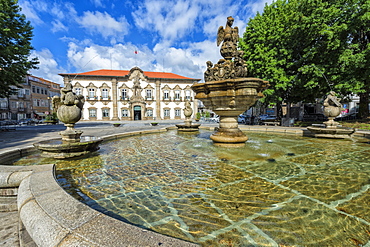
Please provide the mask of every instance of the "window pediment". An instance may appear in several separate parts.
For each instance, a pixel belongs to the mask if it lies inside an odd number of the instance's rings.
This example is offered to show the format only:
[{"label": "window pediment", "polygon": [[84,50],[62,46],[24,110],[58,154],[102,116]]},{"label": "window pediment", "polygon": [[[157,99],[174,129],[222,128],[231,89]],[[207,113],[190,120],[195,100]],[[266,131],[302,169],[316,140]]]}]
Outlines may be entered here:
[{"label": "window pediment", "polygon": [[85,88],[89,88],[87,89],[92,88],[97,89],[97,85],[96,87],[91,81],[88,86]]},{"label": "window pediment", "polygon": [[121,89],[129,89],[129,87],[124,83],[118,88]]},{"label": "window pediment", "polygon": [[143,89],[154,89],[154,87],[149,84]]},{"label": "window pediment", "polygon": [[77,82],[72,86],[75,88],[83,88],[83,86],[78,82]]},{"label": "window pediment", "polygon": [[111,87],[110,87],[105,83],[103,83],[101,87],[98,88],[103,89],[111,89]]}]

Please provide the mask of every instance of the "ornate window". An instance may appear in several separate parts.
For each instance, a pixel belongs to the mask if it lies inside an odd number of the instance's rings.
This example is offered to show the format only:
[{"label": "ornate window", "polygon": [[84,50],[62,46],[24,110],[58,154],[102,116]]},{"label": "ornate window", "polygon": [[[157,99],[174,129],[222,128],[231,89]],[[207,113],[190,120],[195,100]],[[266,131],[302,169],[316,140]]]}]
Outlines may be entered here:
[{"label": "ornate window", "polygon": [[101,93],[100,98],[102,100],[110,100],[109,91],[110,87],[105,83],[103,83],[101,87],[99,87]]},{"label": "ornate window", "polygon": [[128,86],[124,83],[118,88],[120,91],[120,100],[129,100],[130,95],[129,94],[130,91]]},{"label": "ornate window", "polygon": [[82,92],[81,88],[74,88],[75,90],[75,94],[77,95],[81,95],[82,93]]},{"label": "ornate window", "polygon": [[109,117],[109,109],[107,108],[103,108],[102,110],[102,114],[103,118]]},{"label": "ornate window", "polygon": [[170,118],[170,109],[164,109],[164,117],[169,118]]},{"label": "ornate window", "polygon": [[89,88],[88,93],[88,99],[94,100],[95,98],[95,89],[93,88]]},{"label": "ornate window", "polygon": [[175,100],[180,100],[181,98],[180,99],[181,93],[181,91],[179,90],[175,90]]},{"label": "ornate window", "polygon": [[109,96],[108,98],[109,95],[108,94],[108,89],[107,88],[103,88],[102,91],[102,99],[104,100],[108,100]]},{"label": "ornate window", "polygon": [[127,91],[127,89],[121,89],[121,99],[123,100],[127,100],[128,96]]},{"label": "ornate window", "polygon": [[128,117],[128,111],[129,113],[128,109],[122,109],[122,117]]},{"label": "ornate window", "polygon": [[82,94],[83,86],[78,82],[76,82],[73,87],[73,89],[76,95],[82,95],[83,93]]},{"label": "ornate window", "polygon": [[91,108],[93,109],[89,109],[89,118],[96,118],[96,114],[97,112],[95,108]]},{"label": "ornate window", "polygon": [[148,109],[147,112],[147,117],[153,117],[153,110],[152,109]]},{"label": "ornate window", "polygon": [[147,100],[151,100],[152,98],[152,90],[151,89],[147,89],[146,92],[146,98]]},{"label": "ornate window", "polygon": [[191,91],[190,90],[186,90],[185,93],[185,97],[187,100],[191,100]]},{"label": "ornate window", "polygon": [[181,110],[179,109],[175,109],[175,117],[181,117]]},{"label": "ornate window", "polygon": [[164,100],[168,100],[169,98],[169,90],[164,90]]}]

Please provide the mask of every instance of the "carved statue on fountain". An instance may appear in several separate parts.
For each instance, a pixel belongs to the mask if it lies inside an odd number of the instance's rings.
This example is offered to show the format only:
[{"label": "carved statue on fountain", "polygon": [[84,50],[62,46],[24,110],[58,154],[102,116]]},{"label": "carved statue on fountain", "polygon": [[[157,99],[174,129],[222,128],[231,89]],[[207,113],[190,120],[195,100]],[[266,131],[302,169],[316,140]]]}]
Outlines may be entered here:
[{"label": "carved statue on fountain", "polygon": [[193,113],[193,108],[192,110],[191,104],[189,100],[186,100],[185,103],[185,108],[183,109],[185,117],[185,119],[184,124],[178,124],[176,125],[179,131],[190,132],[194,131],[198,131],[199,129],[200,124],[192,124],[192,122],[191,117]]},{"label": "carved statue on fountain", "polygon": [[337,127],[339,123],[334,121],[335,117],[339,116],[339,115],[343,109],[342,105],[340,102],[341,99],[340,99],[336,97],[336,93],[333,91],[332,90],[324,101],[324,114],[330,119],[326,122],[324,122],[327,128],[335,128]]},{"label": "carved statue on fountain", "polygon": [[50,157],[57,159],[64,159],[82,156],[99,149],[99,145],[102,141],[102,139],[98,137],[90,136],[81,137],[82,131],[74,129],[76,121],[77,122],[81,119],[83,106],[85,101],[83,95],[76,95],[73,91],[73,87],[69,81],[61,91],[61,96],[54,96],[52,100],[53,112],[57,111],[57,115],[60,121],[62,121],[67,129],[58,133],[62,136],[61,140],[48,140],[37,143],[33,143],[35,147],[43,152],[43,156]]},{"label": "carved statue on fountain", "polygon": [[[85,101],[83,95],[77,95],[72,91],[73,87],[69,81],[65,86],[65,87],[61,89],[61,94],[59,106],[57,112],[58,117],[64,124],[68,128],[64,131],[60,132],[63,141],[74,142],[79,142],[82,131],[79,131],[74,128],[75,123],[79,121],[82,115],[81,113]],[[58,96],[55,96],[53,102],[58,101]]]},{"label": "carved statue on fountain", "polygon": [[249,109],[259,98],[263,97],[262,92],[268,87],[269,83],[257,78],[247,78],[247,65],[243,58],[244,52],[237,49],[237,44],[239,40],[238,27],[232,27],[234,20],[231,16],[227,18],[227,22],[225,27],[219,27],[217,37],[217,46],[221,45],[220,52],[223,58],[218,61],[215,65],[210,61],[206,61],[207,68],[204,74],[204,83],[193,84],[192,89],[196,94],[195,98],[201,100],[208,109],[213,110],[216,114],[220,116],[220,122],[219,127],[216,132],[211,135],[211,139],[217,144],[231,146],[238,146],[243,145],[248,138],[239,130],[237,119],[238,115]]},{"label": "carved statue on fountain", "polygon": [[190,118],[193,113],[193,109],[192,111],[191,105],[188,99],[187,101],[186,99],[184,111],[184,116],[185,114],[186,119],[190,119]]},{"label": "carved statue on fountain", "polygon": [[231,28],[234,22],[234,18],[230,16],[228,16],[226,24],[224,29],[222,26],[219,27],[217,37],[217,45],[218,47],[222,43],[220,51],[221,55],[227,60],[231,60],[235,55],[235,51],[237,50],[237,44],[239,40],[239,32],[238,27]]},{"label": "carved statue on fountain", "polygon": [[326,127],[312,126],[306,127],[310,132],[314,133],[315,137],[330,138],[342,139],[345,138],[350,138],[355,131],[354,129],[348,128],[340,127],[338,122],[333,120],[340,114],[343,109],[342,105],[340,102],[341,98],[337,98],[335,91],[330,91],[323,103],[324,107],[324,115],[328,117],[329,120],[323,123]]}]

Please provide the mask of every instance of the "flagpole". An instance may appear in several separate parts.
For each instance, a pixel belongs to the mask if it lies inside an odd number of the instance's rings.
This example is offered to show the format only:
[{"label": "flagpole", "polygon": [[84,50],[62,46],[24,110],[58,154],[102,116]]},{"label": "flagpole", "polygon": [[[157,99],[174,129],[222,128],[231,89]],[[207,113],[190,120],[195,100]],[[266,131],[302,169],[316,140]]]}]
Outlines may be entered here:
[{"label": "flagpole", "polygon": [[135,50],[134,54],[135,52],[135,67],[138,67],[137,62],[137,56],[136,55],[139,53],[137,52],[139,51]]}]

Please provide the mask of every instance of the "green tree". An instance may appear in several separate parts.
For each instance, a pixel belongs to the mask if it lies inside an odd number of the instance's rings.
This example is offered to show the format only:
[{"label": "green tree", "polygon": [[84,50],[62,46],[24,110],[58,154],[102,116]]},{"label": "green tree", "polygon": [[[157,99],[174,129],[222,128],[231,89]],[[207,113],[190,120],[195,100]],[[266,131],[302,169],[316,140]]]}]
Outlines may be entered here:
[{"label": "green tree", "polygon": [[248,24],[241,43],[241,47],[245,52],[251,76],[255,76],[270,81],[271,87],[266,93],[265,101],[278,103],[282,101],[291,102],[313,102],[315,98],[322,97],[330,91],[334,90],[343,95],[347,95],[351,93],[360,93],[362,103],[369,94],[368,77],[364,70],[368,67],[368,49],[369,1],[349,0],[326,1],[322,0],[278,0],[270,5],[266,5],[262,14],[257,14]]},{"label": "green tree", "polygon": [[36,65],[38,62],[37,58],[29,59],[30,51],[32,50],[31,41],[33,35],[31,26],[29,21],[27,21],[24,15],[19,13],[21,8],[17,4],[17,0],[0,0],[0,97],[8,97],[12,92],[11,86],[21,87],[21,83],[24,81],[25,76],[30,69],[37,69]]},{"label": "green tree", "polygon": [[358,94],[360,98],[359,113],[360,117],[364,118],[369,117],[369,111],[370,77],[370,73],[369,69],[370,65],[370,0],[347,0],[343,8],[345,12],[346,29],[343,31],[345,38],[342,46],[344,47],[341,52],[338,61],[339,74],[337,77],[342,83],[338,85],[344,90]]}]

